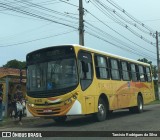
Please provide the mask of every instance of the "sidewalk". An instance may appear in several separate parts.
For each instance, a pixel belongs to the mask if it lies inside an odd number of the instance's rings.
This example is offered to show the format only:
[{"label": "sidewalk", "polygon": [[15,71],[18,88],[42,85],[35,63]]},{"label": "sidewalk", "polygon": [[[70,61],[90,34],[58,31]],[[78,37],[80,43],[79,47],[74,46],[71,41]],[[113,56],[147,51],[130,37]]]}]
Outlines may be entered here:
[{"label": "sidewalk", "polygon": [[28,123],[32,123],[36,121],[40,121],[40,118],[38,117],[23,117],[21,122],[23,123],[21,124],[18,119],[12,118],[3,118],[3,120],[4,121],[0,122],[0,129],[4,127],[11,127],[17,125],[22,125]]}]

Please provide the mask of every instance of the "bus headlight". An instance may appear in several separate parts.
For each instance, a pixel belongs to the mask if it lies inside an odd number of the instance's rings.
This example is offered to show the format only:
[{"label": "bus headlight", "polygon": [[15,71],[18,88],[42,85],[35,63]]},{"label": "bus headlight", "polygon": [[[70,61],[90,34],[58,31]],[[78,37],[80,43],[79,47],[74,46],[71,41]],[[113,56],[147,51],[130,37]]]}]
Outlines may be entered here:
[{"label": "bus headlight", "polygon": [[64,100],[64,105],[66,105],[72,103],[72,101],[77,99],[77,97],[75,93],[74,95],[65,101]]},{"label": "bus headlight", "polygon": [[34,104],[28,104],[29,106],[34,107]]},{"label": "bus headlight", "polygon": [[72,99],[70,98],[68,99],[65,101],[64,100],[64,105],[66,105],[72,103]]}]

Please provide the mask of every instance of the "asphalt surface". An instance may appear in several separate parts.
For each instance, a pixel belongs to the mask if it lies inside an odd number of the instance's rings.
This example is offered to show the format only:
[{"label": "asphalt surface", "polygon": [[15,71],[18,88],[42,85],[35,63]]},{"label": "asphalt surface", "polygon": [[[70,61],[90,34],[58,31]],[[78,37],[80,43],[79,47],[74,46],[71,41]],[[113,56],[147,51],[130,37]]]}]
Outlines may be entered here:
[{"label": "asphalt surface", "polygon": [[[144,107],[144,112],[140,114],[133,114],[131,113],[127,110],[122,110],[114,111],[106,121],[100,122],[95,122],[92,118],[92,116],[79,116],[69,117],[66,122],[62,124],[58,124],[53,121],[52,119],[32,118],[23,118],[22,123],[22,125],[17,122],[18,121],[9,120],[4,125],[0,127],[0,131],[30,131],[34,132],[41,131],[51,131],[51,133],[62,131],[68,131],[72,133],[72,132],[79,131],[80,133],[93,131],[93,133],[104,131],[130,131],[134,132],[141,131],[160,131],[160,104],[155,104],[157,105],[149,105]],[[129,137],[130,140],[134,137]],[[123,136],[122,139],[126,139]],[[66,140],[67,138],[62,137]],[[61,135],[58,136],[61,137]],[[143,137],[140,138],[143,139]]]}]

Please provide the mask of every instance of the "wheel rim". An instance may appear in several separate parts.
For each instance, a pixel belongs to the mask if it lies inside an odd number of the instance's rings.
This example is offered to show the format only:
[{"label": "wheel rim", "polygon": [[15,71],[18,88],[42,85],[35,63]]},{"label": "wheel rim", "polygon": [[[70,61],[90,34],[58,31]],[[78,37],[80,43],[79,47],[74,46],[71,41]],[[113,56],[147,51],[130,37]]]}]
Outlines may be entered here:
[{"label": "wheel rim", "polygon": [[99,104],[98,108],[99,112],[100,117],[101,116],[104,116],[105,110],[105,108],[103,104]]},{"label": "wheel rim", "polygon": [[142,110],[143,108],[142,102],[143,101],[139,100],[139,109]]}]

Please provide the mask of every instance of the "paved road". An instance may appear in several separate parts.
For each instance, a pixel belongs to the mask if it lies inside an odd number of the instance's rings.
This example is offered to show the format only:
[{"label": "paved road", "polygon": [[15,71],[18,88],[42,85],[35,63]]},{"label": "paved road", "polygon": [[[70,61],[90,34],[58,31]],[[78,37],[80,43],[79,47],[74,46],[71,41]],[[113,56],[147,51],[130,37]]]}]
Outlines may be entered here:
[{"label": "paved road", "polygon": [[56,124],[53,120],[49,119],[42,119],[36,118],[38,119],[32,119],[26,122],[24,121],[23,125],[20,125],[16,123],[13,123],[1,128],[0,129],[7,130],[17,130],[33,130],[48,131],[46,130],[53,131],[102,131],[122,131],[120,130],[127,131],[142,131],[140,130],[147,131],[160,131],[160,104],[156,104],[158,105],[151,105],[145,106],[144,111],[143,113],[139,114],[133,114],[128,111],[129,110],[121,110],[113,112],[110,116],[109,119],[103,122],[96,122],[93,120],[91,116],[79,117],[69,117],[67,121],[63,124]]},{"label": "paved road", "polygon": [[121,110],[113,112],[110,116],[109,119],[103,122],[95,122],[92,118],[91,116],[83,117],[69,117],[67,121],[63,124],[56,124],[53,120],[49,119],[39,119],[39,118],[26,121],[23,122],[23,126],[16,123],[12,123],[6,126],[0,128],[0,131],[28,131],[78,131],[160,131],[160,104],[156,104],[158,105],[151,105],[145,106],[144,111],[143,113],[139,114],[132,114],[127,110]]}]

